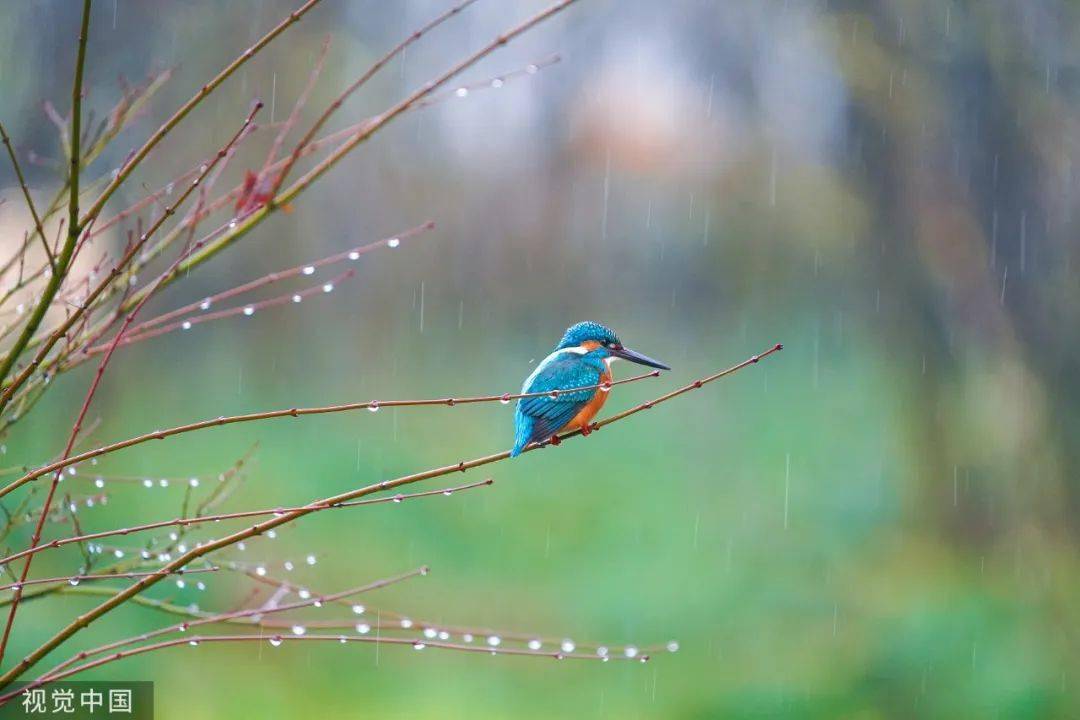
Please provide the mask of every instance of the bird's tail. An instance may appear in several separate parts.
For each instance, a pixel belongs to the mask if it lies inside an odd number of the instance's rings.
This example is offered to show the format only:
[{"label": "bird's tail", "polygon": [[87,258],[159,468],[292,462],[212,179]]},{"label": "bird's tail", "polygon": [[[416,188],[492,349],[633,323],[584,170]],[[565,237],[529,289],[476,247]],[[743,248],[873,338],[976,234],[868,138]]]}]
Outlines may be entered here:
[{"label": "bird's tail", "polygon": [[516,425],[515,442],[513,447],[510,452],[510,458],[517,457],[531,441],[533,428],[533,422],[531,418],[525,417],[518,417]]}]

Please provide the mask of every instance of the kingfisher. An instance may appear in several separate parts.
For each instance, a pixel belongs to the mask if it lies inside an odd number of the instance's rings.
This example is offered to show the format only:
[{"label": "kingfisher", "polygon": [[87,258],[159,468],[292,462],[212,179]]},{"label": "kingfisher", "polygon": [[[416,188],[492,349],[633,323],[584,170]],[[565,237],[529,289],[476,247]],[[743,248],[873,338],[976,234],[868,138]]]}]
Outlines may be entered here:
[{"label": "kingfisher", "polygon": [[[586,436],[590,431],[590,423],[607,399],[609,387],[602,387],[612,382],[611,363],[619,358],[657,369],[670,370],[667,365],[625,347],[611,329],[597,323],[585,321],[569,327],[553,352],[542,361],[523,383],[521,394],[560,392],[555,395],[544,395],[519,399],[515,415],[515,441],[510,456],[515,458],[531,443],[553,439],[564,430],[578,429]],[[562,392],[575,388],[588,388],[571,392]]]}]

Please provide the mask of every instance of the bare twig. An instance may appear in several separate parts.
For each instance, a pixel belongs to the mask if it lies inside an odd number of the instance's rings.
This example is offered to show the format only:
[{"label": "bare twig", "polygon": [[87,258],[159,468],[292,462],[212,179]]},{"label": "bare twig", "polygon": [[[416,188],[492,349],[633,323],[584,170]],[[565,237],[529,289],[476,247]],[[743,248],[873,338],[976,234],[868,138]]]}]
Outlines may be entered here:
[{"label": "bare twig", "polygon": [[26,203],[34,221],[36,233],[41,238],[41,243],[53,272],[55,274],[58,270],[55,258],[52,253],[43,228],[42,222],[31,196],[23,174],[10,140],[2,123],[0,123],[0,140],[5,145]]},{"label": "bare twig", "polygon": [[[122,528],[57,539],[35,546],[0,559],[0,565],[5,565],[14,560],[46,550],[58,548],[77,542],[82,542],[116,536],[125,536],[146,531],[171,527],[185,528],[227,520],[274,515],[300,510],[307,506],[298,506],[244,511],[187,517],[181,516],[173,519],[148,523]],[[493,479],[488,478],[482,481],[433,490],[409,494],[401,494],[373,499],[352,501],[323,506],[316,510],[327,510],[386,503],[390,502],[399,503],[407,500],[435,496],[449,496],[466,490],[493,485]]]},{"label": "bare twig", "polygon": [[[50,584],[64,584],[77,585],[83,581],[89,581],[113,579],[130,579],[149,576],[154,573],[146,572],[118,572],[114,573],[90,574],[35,579],[22,582],[0,585],[0,591],[13,589],[23,586]],[[179,569],[169,574],[182,575],[207,572],[215,572],[221,568],[212,566],[207,568]]]},{"label": "bare twig", "polygon": [[153,440],[159,440],[181,434],[224,425],[287,417],[296,417],[363,410],[376,411],[385,407],[452,406],[481,403],[500,402],[505,404],[517,399],[545,396],[557,397],[563,394],[596,389],[604,390],[619,385],[658,376],[660,371],[653,371],[611,382],[563,390],[535,393],[525,393],[414,400],[372,400],[334,405],[303,408],[291,408],[215,418],[148,433],[104,446],[62,459],[31,471],[0,489],[0,498],[24,484],[42,476],[81,462]]}]

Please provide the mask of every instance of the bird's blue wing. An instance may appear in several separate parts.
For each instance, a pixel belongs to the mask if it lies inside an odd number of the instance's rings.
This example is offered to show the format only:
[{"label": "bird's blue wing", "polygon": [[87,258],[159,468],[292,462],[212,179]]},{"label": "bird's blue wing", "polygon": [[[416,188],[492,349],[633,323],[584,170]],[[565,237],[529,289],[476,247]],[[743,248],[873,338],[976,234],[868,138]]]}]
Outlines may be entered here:
[{"label": "bird's blue wing", "polygon": [[[543,396],[519,399],[516,415],[518,434],[515,449],[519,452],[527,443],[548,439],[566,425],[593,397],[597,390],[594,388],[572,392],[560,392],[557,397]],[[600,383],[601,371],[572,353],[565,353],[547,362],[533,375],[522,389],[522,393],[533,393],[596,385]]]}]

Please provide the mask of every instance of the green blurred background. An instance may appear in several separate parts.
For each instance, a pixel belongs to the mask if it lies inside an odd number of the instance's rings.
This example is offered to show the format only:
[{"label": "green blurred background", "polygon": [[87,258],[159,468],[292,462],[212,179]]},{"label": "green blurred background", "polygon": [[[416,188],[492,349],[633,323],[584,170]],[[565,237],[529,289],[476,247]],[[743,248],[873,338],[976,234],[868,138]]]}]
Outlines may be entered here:
[{"label": "green blurred background", "polygon": [[[368,603],[436,620],[643,646],[678,639],[681,650],[646,663],[585,663],[338,645],[187,647],[108,666],[97,677],[155,679],[159,717],[646,718],[793,717],[1080,717],[1080,523],[1080,293],[1074,165],[1080,149],[1080,6],[1066,0],[674,0],[664,3],[585,0],[485,61],[462,79],[479,80],[560,54],[562,61],[537,73],[408,115],[361,148],[296,203],[163,295],[151,314],[260,275],[434,220],[437,231],[366,257],[334,294],[142,343],[118,353],[94,409],[102,442],[200,418],[297,405],[514,391],[570,323],[587,318],[613,326],[627,344],[673,365],[671,375],[615,389],[606,410],[620,410],[783,341],[785,352],[722,382],[581,440],[467,475],[496,478],[492,489],[312,517],[228,557],[275,566],[317,552],[320,562],[294,570],[291,578],[328,592],[429,563],[431,575],[369,597]],[[512,407],[491,405],[349,414],[252,424],[187,436],[109,456],[94,472],[213,478],[256,441],[262,444],[233,509],[300,503],[378,480],[505,449],[512,443]],[[125,188],[130,203],[212,152],[232,133],[255,96],[281,122],[305,83],[325,33],[333,37],[326,68],[305,112],[305,123],[380,54],[449,3],[328,0],[218,91]],[[87,105],[104,113],[118,97],[117,81],[175,65],[176,73],[139,122],[91,170],[104,174],[225,63],[294,7],[284,0],[99,0],[91,20]],[[47,196],[57,181],[58,139],[40,104],[67,110],[78,3],[41,0],[0,6],[0,113],[29,164],[30,184]],[[382,109],[544,4],[487,0],[439,30],[390,66],[335,118],[336,129]],[[89,366],[57,380],[48,401],[7,439],[5,464],[37,463],[58,452],[90,378]],[[116,488],[108,506],[81,511],[88,530],[173,515],[183,492]],[[15,654],[94,599],[69,596],[26,604]],[[146,609],[123,608],[67,645],[64,653],[172,622]],[[244,598],[244,584],[213,576],[206,592],[160,588],[152,595],[224,609]],[[5,161],[0,242],[13,247],[26,225]],[[232,165],[229,180],[260,164],[271,136],[260,133]],[[77,554],[41,555],[34,574],[71,573]]]}]

